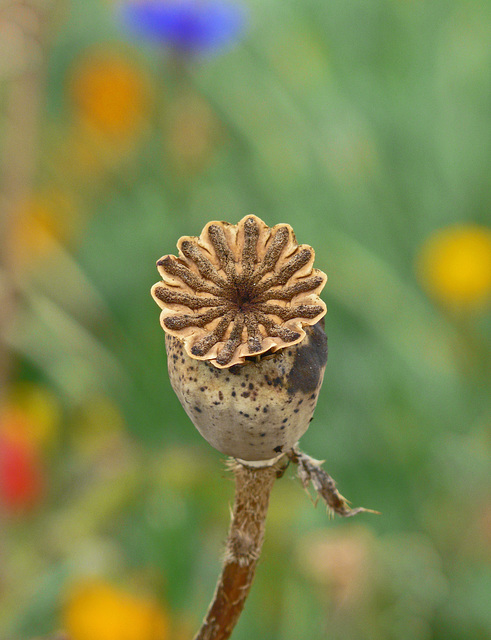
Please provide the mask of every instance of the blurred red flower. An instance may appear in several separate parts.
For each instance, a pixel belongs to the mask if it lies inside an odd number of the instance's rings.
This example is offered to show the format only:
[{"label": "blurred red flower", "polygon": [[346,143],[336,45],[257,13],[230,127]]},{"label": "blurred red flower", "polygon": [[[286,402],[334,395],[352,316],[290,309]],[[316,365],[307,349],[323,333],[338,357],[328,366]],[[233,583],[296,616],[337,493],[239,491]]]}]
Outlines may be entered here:
[{"label": "blurred red flower", "polygon": [[[11,514],[27,510],[35,506],[43,496],[44,480],[40,458],[37,449],[22,434],[23,429],[21,424],[20,434],[16,434],[15,425],[9,424],[7,425],[0,423],[0,508]],[[13,420],[18,419],[12,416]]]}]

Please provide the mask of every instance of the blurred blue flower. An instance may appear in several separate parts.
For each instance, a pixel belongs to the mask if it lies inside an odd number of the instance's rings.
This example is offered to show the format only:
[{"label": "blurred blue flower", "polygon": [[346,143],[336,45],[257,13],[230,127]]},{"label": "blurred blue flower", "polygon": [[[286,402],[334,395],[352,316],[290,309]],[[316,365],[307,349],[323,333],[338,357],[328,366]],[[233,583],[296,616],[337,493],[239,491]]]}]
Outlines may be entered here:
[{"label": "blurred blue flower", "polygon": [[213,53],[234,43],[242,33],[246,25],[246,14],[245,7],[237,3],[223,0],[131,0],[123,4],[122,15],[125,25],[137,35],[150,41],[173,49],[183,54],[202,55]]}]

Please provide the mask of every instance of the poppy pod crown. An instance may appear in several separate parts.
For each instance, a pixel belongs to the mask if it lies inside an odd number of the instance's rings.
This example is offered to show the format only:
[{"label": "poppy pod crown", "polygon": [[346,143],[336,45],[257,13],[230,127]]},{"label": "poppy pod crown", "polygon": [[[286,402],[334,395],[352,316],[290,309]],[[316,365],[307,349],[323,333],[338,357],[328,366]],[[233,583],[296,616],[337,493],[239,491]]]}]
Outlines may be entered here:
[{"label": "poppy pod crown", "polygon": [[270,228],[259,218],[251,215],[244,218],[236,225],[215,221],[208,223],[199,237],[182,237],[178,242],[179,256],[167,255],[156,262],[163,281],[153,285],[152,294],[161,309],[161,324],[166,332],[182,340],[187,354],[192,358],[209,361],[218,368],[225,368],[245,362],[246,358],[278,350],[301,342],[305,336],[304,327],[316,324],[326,314],[326,307],[319,295],[328,278],[323,272],[313,268],[314,251],[309,245],[298,245],[291,226],[283,224]]}]

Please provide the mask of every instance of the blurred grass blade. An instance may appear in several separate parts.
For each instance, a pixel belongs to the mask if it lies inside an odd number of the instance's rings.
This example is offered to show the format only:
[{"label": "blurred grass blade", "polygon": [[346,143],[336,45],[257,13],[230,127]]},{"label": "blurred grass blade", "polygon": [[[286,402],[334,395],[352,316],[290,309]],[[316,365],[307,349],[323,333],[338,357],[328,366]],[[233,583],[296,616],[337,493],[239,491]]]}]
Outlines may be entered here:
[{"label": "blurred grass blade", "polygon": [[456,341],[456,333],[452,326],[426,303],[414,288],[404,282],[387,263],[347,235],[331,229],[325,238],[322,250],[328,264],[327,270],[330,276],[328,284],[329,293],[357,316],[362,317],[379,336],[414,370],[420,375],[434,375],[435,370],[456,379],[458,371],[456,356],[452,346]]},{"label": "blurred grass blade", "polygon": [[117,359],[77,321],[57,305],[46,297],[25,289],[25,306],[20,310],[16,325],[5,338],[9,347],[23,355],[27,359],[40,368],[73,399],[80,399],[91,389],[97,390],[118,387],[125,387],[129,385],[129,379]]}]

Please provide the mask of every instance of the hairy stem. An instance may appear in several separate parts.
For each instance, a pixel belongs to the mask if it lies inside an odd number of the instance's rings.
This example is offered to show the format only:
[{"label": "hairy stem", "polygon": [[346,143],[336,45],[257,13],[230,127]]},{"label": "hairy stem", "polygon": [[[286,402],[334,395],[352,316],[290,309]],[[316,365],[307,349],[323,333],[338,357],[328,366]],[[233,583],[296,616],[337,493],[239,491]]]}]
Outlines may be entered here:
[{"label": "hairy stem", "polygon": [[218,581],[213,599],[202,625],[194,640],[225,640],[230,637],[242,611],[253,580],[264,537],[265,523],[271,491],[275,480],[282,472],[279,463],[269,467],[253,468],[234,462],[232,468],[235,475],[236,491],[231,524],[228,536],[225,556],[221,575]]}]

